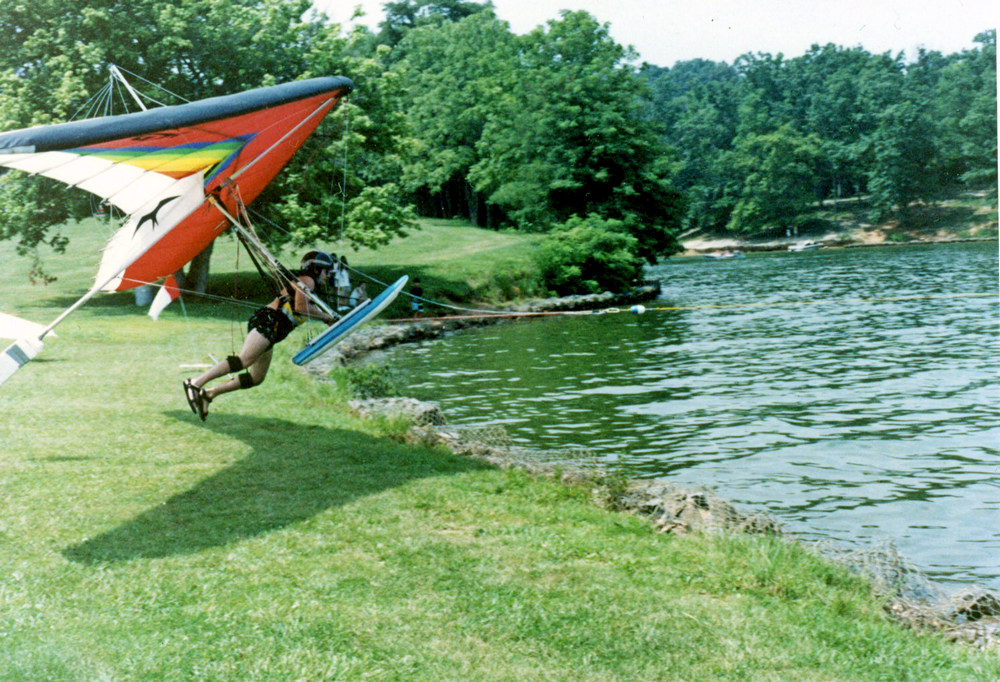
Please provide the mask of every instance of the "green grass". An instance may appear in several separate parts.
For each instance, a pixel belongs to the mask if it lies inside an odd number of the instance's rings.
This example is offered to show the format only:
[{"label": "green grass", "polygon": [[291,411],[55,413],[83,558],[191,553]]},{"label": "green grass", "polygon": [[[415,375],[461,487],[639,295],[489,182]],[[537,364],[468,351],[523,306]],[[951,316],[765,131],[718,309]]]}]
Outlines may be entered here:
[{"label": "green grass", "polygon": [[[463,221],[425,219],[420,221],[420,228],[380,249],[345,250],[350,265],[384,282],[389,282],[404,274],[421,279],[425,298],[452,303],[495,304],[503,301],[540,295],[539,274],[531,256],[533,247],[540,239],[540,235],[493,231],[475,227]],[[389,309],[389,317],[408,313],[408,300],[402,298]]]},{"label": "green grass", "polygon": [[[777,538],[660,536],[643,520],[594,507],[590,492],[402,442],[349,415],[339,384],[315,381],[289,363],[299,335],[278,347],[274,368],[263,387],[219,398],[205,424],[189,412],[180,387],[183,364],[230,352],[242,309],[209,302],[189,303],[187,319],[173,307],[154,324],[123,295],[104,296],[71,316],[41,354],[0,389],[0,681],[293,680],[986,680],[1000,678],[1000,659],[893,625],[860,581]],[[88,286],[100,240],[74,233],[73,254],[48,259],[59,280],[46,288],[25,286],[26,265],[0,242],[0,309],[45,322]]]}]

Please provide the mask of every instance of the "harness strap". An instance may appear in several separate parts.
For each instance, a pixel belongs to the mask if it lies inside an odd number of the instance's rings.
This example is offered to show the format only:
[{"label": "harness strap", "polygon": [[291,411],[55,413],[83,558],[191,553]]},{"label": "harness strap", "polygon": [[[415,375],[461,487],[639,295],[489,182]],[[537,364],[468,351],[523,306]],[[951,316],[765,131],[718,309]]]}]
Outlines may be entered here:
[{"label": "harness strap", "polygon": [[282,298],[281,310],[291,321],[297,325],[303,324],[309,320],[307,316],[302,316],[297,314],[285,295],[283,293]]}]

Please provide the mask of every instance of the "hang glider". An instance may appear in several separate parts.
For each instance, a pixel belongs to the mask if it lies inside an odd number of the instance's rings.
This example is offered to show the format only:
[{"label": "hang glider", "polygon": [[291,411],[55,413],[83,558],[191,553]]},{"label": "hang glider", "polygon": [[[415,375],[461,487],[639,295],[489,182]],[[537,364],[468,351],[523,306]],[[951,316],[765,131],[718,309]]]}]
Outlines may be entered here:
[{"label": "hang glider", "polygon": [[36,336],[13,343],[0,357],[0,385],[40,350],[43,338],[68,315],[100,291],[121,291],[154,282],[178,271],[228,227],[229,217],[254,200],[280,171],[323,119],[354,88],[351,80],[341,77],[321,77],[146,111],[0,133],[0,166],[42,175],[95,194],[122,211],[126,218],[104,249],[93,288]]}]

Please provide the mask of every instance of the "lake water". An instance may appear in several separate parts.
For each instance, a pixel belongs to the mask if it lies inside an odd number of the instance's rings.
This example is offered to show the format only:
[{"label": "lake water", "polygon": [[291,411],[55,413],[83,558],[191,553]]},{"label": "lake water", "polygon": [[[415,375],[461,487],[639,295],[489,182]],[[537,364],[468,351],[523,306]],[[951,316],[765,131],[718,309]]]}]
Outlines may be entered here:
[{"label": "lake water", "polygon": [[644,315],[612,314],[534,319],[468,331],[392,353],[390,362],[401,369],[407,395],[440,403],[452,424],[503,425],[516,443],[542,449],[585,448],[637,478],[667,478],[681,484],[708,485],[743,508],[769,510],[790,530],[810,539],[831,539],[850,548],[890,537],[904,556],[937,581],[981,584],[1000,590],[1000,391],[998,387],[1000,302],[995,294],[999,285],[997,243],[962,244],[755,254],[735,260],[673,259],[649,272],[662,281],[662,295]]}]

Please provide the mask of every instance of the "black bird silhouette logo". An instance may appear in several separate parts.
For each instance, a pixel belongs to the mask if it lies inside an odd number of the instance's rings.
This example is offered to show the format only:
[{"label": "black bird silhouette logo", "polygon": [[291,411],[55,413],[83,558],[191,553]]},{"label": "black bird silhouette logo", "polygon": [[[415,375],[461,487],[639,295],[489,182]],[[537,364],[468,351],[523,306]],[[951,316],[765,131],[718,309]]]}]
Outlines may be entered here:
[{"label": "black bird silhouette logo", "polygon": [[179,198],[179,195],[162,199],[149,213],[142,216],[138,222],[133,234],[134,236],[148,219],[151,222],[154,229],[158,225],[157,214],[167,203]]}]

